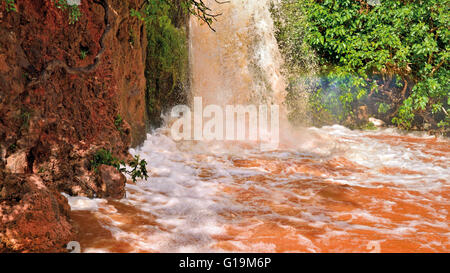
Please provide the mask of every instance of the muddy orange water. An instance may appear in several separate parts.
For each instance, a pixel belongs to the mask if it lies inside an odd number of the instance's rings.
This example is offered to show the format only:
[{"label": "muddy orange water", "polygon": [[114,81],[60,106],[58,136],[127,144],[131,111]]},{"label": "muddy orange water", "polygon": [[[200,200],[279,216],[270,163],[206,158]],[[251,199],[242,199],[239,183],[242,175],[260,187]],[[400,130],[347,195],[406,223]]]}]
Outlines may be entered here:
[{"label": "muddy orange water", "polygon": [[151,134],[140,149],[131,151],[147,160],[152,175],[149,180],[127,185],[127,198],[120,201],[94,200],[78,197],[69,197],[75,221],[80,225],[82,250],[88,252],[450,252],[449,210],[450,206],[450,141],[429,136],[405,135],[390,129],[370,132],[351,131],[339,125],[320,129],[306,129],[307,137],[298,139],[297,145],[281,146],[278,151],[260,152],[256,145],[212,143],[175,143],[162,133]]}]

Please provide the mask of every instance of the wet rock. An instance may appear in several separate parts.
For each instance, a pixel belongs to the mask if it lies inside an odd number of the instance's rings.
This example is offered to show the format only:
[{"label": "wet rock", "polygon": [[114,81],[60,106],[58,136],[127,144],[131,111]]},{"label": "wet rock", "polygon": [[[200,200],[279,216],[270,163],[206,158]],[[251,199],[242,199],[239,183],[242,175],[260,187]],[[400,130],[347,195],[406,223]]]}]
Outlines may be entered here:
[{"label": "wet rock", "polygon": [[66,252],[65,245],[76,238],[74,229],[68,218],[70,210],[67,200],[61,194],[46,187],[40,177],[36,175],[15,175],[9,174],[0,183],[1,192],[0,199],[0,252]]},{"label": "wet rock", "polygon": [[100,186],[102,190],[101,197],[107,198],[122,199],[125,195],[125,191],[126,177],[113,166],[101,165],[98,169],[99,174]]},{"label": "wet rock", "polygon": [[385,122],[381,120],[371,117],[370,119],[369,117],[369,122],[371,122],[374,126],[379,127],[381,127],[385,125]]},{"label": "wet rock", "polygon": [[18,174],[22,174],[27,172],[28,166],[27,159],[27,155],[26,151],[22,150],[13,154],[7,158],[6,169],[8,171],[12,173]]}]

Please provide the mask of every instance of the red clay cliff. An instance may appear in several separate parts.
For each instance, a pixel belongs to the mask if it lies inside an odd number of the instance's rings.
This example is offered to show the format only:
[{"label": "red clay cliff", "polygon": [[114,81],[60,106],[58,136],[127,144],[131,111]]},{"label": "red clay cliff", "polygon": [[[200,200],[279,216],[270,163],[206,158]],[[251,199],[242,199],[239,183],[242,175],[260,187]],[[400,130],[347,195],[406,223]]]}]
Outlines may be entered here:
[{"label": "red clay cliff", "polygon": [[[82,15],[76,23],[70,25],[68,14],[55,6],[53,0],[16,0],[16,11],[6,11],[4,1],[0,2],[0,244],[0,252],[62,252],[69,241],[75,240],[77,232],[70,219],[68,202],[61,192],[72,195],[112,197],[123,197],[125,179],[112,168],[102,168],[102,176],[89,168],[92,155],[100,148],[111,150],[118,158],[127,158],[129,147],[137,145],[145,138],[146,124],[145,93],[145,58],[146,36],[141,22],[130,15],[130,9],[141,5],[143,0],[82,0],[80,8]],[[119,117],[124,119],[119,129],[114,121]]]}]

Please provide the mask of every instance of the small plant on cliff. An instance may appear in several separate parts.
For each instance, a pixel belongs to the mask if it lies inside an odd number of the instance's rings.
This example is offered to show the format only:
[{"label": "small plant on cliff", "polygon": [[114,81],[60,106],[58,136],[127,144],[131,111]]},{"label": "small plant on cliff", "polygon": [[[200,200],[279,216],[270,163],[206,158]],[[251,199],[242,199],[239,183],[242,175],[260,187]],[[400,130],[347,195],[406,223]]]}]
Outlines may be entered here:
[{"label": "small plant on cliff", "polygon": [[86,58],[89,53],[89,50],[83,49],[81,49],[80,52],[80,59],[83,60]]},{"label": "small plant on cliff", "polygon": [[13,11],[17,11],[16,7],[15,6],[15,0],[3,0],[1,1],[5,3],[5,8],[7,12]]},{"label": "small plant on cliff", "polygon": [[141,160],[139,156],[140,155],[136,155],[133,160],[129,161],[128,165],[132,168],[132,170],[127,172],[131,177],[134,183],[135,181],[136,183],[137,178],[146,179],[150,176],[148,176],[147,168],[146,167],[147,163],[145,160]]},{"label": "small plant on cliff", "polygon": [[69,16],[70,24],[73,24],[78,21],[81,16],[82,15],[80,10],[78,6],[71,6],[70,10],[69,11]]},{"label": "small plant on cliff", "polygon": [[23,109],[20,115],[20,119],[22,122],[21,129],[23,129],[27,130],[29,128],[31,116],[31,112],[25,109]]},{"label": "small plant on cliff", "polygon": [[146,167],[147,163],[146,161],[142,159],[137,155],[131,160],[128,163],[131,169],[129,172],[125,167],[125,161],[119,159],[113,156],[112,152],[104,149],[100,149],[94,154],[94,158],[91,161],[91,168],[97,173],[99,165],[107,165],[115,167],[119,171],[124,174],[129,174],[134,183],[137,181],[137,178],[146,179],[149,177]]},{"label": "small plant on cliff", "polygon": [[115,118],[114,123],[114,124],[116,128],[119,132],[122,132],[122,128],[121,128],[123,123],[123,119],[119,113]]},{"label": "small plant on cliff", "polygon": [[91,168],[97,172],[100,165],[107,165],[112,166],[116,168],[120,171],[123,172],[125,169],[121,167],[121,165],[125,165],[124,161],[122,161],[113,156],[111,151],[103,149],[99,149],[94,155],[93,161],[92,159],[91,162]]},{"label": "small plant on cliff", "polygon": [[68,0],[52,0],[55,4],[57,8],[61,9],[63,11],[68,11],[69,15],[69,24],[73,24],[78,21],[81,16],[82,15],[78,5],[69,5],[67,1]]}]

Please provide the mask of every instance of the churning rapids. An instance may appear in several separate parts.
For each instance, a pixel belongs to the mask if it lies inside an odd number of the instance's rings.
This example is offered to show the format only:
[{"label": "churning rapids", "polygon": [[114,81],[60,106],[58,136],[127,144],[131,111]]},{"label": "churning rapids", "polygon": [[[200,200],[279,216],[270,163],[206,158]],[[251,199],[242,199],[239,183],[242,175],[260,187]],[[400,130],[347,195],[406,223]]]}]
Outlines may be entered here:
[{"label": "churning rapids", "polygon": [[311,137],[296,149],[281,147],[277,151],[262,153],[245,144],[224,145],[200,143],[175,143],[162,132],[151,134],[140,150],[131,150],[132,154],[138,154],[147,160],[152,175],[149,180],[127,185],[127,198],[120,201],[95,200],[79,197],[70,197],[74,218],[81,226],[83,252],[221,252],[225,251],[250,252],[368,252],[372,242],[379,242],[381,252],[449,252],[450,167],[448,161],[450,154],[450,141],[427,136],[401,135],[389,129],[372,132],[352,131],[340,126],[307,129]]},{"label": "churning rapids", "polygon": [[[73,218],[80,226],[82,251],[87,252],[371,252],[450,252],[449,210],[450,206],[450,139],[431,137],[424,134],[404,134],[390,128],[373,131],[353,131],[337,125],[329,127],[304,129],[293,137],[285,137],[278,150],[263,153],[253,143],[193,142],[174,142],[165,128],[150,133],[142,146],[129,152],[133,155],[138,154],[147,161],[150,179],[127,185],[127,197],[120,201],[69,197]],[[280,71],[282,62],[273,33],[273,24],[268,10],[269,0],[234,0],[228,5],[214,6],[214,1],[207,1],[223,14],[215,24],[216,34],[192,19],[190,29],[190,57],[192,76],[191,88],[193,95],[202,97],[205,102],[214,104],[255,102],[280,103],[284,95],[284,83]],[[282,128],[280,132],[282,139],[285,132]]]}]

